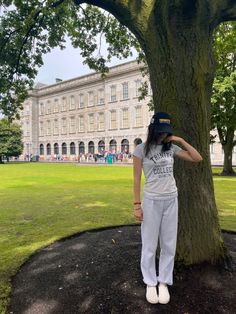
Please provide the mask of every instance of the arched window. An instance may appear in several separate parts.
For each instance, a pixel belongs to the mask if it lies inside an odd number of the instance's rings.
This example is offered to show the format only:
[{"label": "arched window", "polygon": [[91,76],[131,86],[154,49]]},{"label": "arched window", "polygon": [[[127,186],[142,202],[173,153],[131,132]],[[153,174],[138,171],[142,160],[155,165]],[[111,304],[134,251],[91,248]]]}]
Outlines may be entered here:
[{"label": "arched window", "polygon": [[40,155],[44,155],[44,145],[42,144],[40,144]]},{"label": "arched window", "polygon": [[121,152],[126,153],[130,152],[129,151],[129,141],[127,139],[123,139],[121,142]]},{"label": "arched window", "polygon": [[84,154],[85,152],[85,147],[84,142],[80,142],[79,145],[79,154]]},{"label": "arched window", "polygon": [[48,143],[46,147],[47,153],[47,155],[51,155],[51,144]]},{"label": "arched window", "polygon": [[103,153],[103,152],[105,149],[105,142],[102,140],[100,140],[98,144],[98,151],[99,153]]},{"label": "arched window", "polygon": [[111,140],[109,144],[109,148],[110,152],[115,153],[117,150],[117,144],[116,140],[112,139],[114,140]]},{"label": "arched window", "polygon": [[62,155],[66,155],[67,153],[67,147],[66,143],[62,143]]},{"label": "arched window", "polygon": [[92,141],[91,140],[88,144],[88,153],[94,154],[94,142]]},{"label": "arched window", "polygon": [[57,155],[59,154],[59,147],[58,143],[55,143],[54,146],[54,154]]},{"label": "arched window", "polygon": [[142,139],[138,138],[137,137],[134,141],[134,143],[135,147],[140,144],[142,143]]},{"label": "arched window", "polygon": [[72,142],[70,144],[70,155],[75,155],[75,144],[76,143]]}]

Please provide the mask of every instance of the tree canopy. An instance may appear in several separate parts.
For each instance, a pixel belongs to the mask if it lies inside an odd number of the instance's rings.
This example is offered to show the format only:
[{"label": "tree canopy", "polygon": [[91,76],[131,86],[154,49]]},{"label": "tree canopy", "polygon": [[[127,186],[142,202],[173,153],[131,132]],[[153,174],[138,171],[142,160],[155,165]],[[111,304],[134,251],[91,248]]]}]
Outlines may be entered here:
[{"label": "tree canopy", "polygon": [[216,73],[213,86],[212,103],[212,111],[211,116],[212,128],[217,129],[220,141],[224,151],[224,163],[223,174],[232,174],[234,173],[232,165],[232,154],[233,148],[236,144],[234,136],[236,128],[236,22],[227,23],[223,23],[217,28],[214,39],[214,48],[216,59]]},{"label": "tree canopy", "polygon": [[[73,1],[49,1],[1,1],[2,13],[0,20],[0,108],[4,114],[10,118],[16,114],[27,94],[27,90],[33,87],[35,77],[38,69],[43,63],[42,56],[53,48],[58,46],[63,50],[65,47],[65,37],[68,36],[72,42],[73,46],[81,48],[81,53],[85,63],[91,68],[104,74],[109,71],[107,65],[113,56],[120,58],[125,58],[132,54],[131,46],[141,52],[138,42],[129,30],[118,22],[112,15],[94,6],[88,5],[84,6],[75,4]],[[101,43],[104,38],[108,46],[106,56],[101,55]]]},{"label": "tree canopy", "polygon": [[10,157],[15,157],[19,156],[22,152],[23,148],[22,137],[22,133],[21,129],[19,125],[15,123],[10,123],[7,119],[4,119],[0,120],[0,162],[2,161],[3,157],[9,158]]}]

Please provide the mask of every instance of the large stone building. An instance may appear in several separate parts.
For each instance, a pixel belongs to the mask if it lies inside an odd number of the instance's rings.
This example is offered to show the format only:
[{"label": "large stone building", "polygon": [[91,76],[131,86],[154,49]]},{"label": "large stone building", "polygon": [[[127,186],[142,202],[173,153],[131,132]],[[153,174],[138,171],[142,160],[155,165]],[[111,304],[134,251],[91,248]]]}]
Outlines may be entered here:
[{"label": "large stone building", "polygon": [[[22,158],[27,159],[31,156],[40,156],[40,160],[53,160],[59,158],[65,160],[77,160],[79,155],[92,154],[107,151],[119,153],[121,152],[132,153],[136,144],[145,140],[148,125],[152,114],[147,105],[150,95],[145,100],[139,101],[139,88],[143,79],[136,61],[132,61],[118,66],[111,67],[106,79],[102,79],[100,74],[94,73],[65,81],[58,80],[55,84],[48,86],[40,84],[32,91],[24,104],[20,121],[23,131],[24,152]],[[217,143],[211,146],[211,156],[213,164],[222,164],[223,160],[221,145]],[[233,158],[236,160],[236,153]]]}]

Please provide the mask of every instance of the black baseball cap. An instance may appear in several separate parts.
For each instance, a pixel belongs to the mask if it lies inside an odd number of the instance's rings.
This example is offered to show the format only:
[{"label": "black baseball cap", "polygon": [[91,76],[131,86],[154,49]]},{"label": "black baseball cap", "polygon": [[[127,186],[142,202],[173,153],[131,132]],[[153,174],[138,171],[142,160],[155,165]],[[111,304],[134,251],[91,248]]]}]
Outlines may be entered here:
[{"label": "black baseball cap", "polygon": [[173,134],[173,128],[171,124],[171,117],[168,113],[164,112],[158,112],[154,114],[150,122],[150,125],[153,125],[158,132],[163,133]]}]

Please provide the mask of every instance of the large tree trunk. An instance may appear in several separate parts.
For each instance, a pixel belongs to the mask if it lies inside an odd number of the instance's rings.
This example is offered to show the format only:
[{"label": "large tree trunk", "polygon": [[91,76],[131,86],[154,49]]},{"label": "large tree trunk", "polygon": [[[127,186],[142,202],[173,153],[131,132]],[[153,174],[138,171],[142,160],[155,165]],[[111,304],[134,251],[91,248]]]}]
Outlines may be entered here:
[{"label": "large tree trunk", "polygon": [[[218,23],[229,18],[236,18],[236,5],[229,0],[206,1],[174,0],[169,1],[165,0],[156,1],[120,0],[113,1],[103,0],[88,0],[84,2],[100,6],[109,11],[135,34],[145,53],[149,69],[155,107],[156,111],[166,111],[173,115],[175,133],[188,141],[201,152],[204,159],[202,163],[196,165],[185,162],[177,162],[176,175],[179,192],[179,232],[177,254],[177,258],[186,264],[197,263],[205,261],[214,262],[219,261],[227,255],[222,238],[218,218],[218,214],[215,201],[209,151],[210,117],[210,96],[213,79],[214,70],[211,51],[212,28]],[[78,4],[84,1],[76,0]]]},{"label": "large tree trunk", "polygon": [[[211,34],[202,14],[201,22],[197,24],[193,16],[188,16],[183,11],[169,8],[168,11],[165,6],[157,8],[153,15],[153,19],[149,19],[149,30],[140,41],[145,52],[149,68],[154,100],[155,111],[168,111],[173,118],[175,134],[184,138],[200,151],[204,159],[199,165],[181,161],[176,163],[176,176],[179,193],[179,228],[177,252],[177,258],[186,264],[197,263],[205,261],[217,262],[226,255],[226,251],[222,240],[215,201],[209,151],[210,99],[210,93],[213,80],[214,70],[211,53]],[[188,14],[196,14],[190,10]]]},{"label": "large tree trunk", "polygon": [[224,163],[223,170],[221,174],[224,175],[236,175],[236,174],[233,169],[232,164],[232,156],[233,150],[234,144],[233,146],[234,138],[234,129],[227,131],[226,141],[224,145],[222,145],[224,152]]}]

